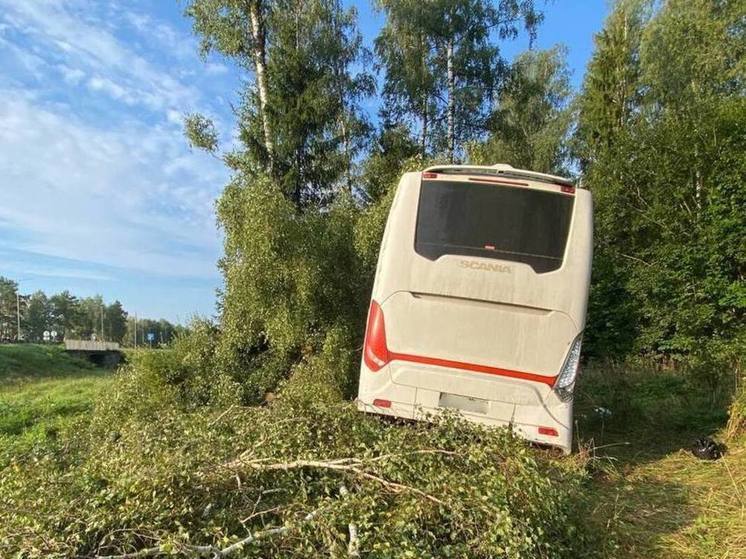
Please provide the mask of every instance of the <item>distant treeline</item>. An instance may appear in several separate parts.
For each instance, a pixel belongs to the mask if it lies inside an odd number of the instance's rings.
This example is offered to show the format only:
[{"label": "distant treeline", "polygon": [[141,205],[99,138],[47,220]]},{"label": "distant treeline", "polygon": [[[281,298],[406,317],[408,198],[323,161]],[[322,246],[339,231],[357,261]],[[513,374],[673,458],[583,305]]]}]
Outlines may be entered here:
[{"label": "distant treeline", "polygon": [[19,294],[17,281],[0,276],[0,341],[16,341],[39,342],[45,341],[44,332],[57,332],[56,340],[71,339],[96,339],[116,342],[126,345],[158,345],[168,343],[179,333],[186,329],[180,325],[175,325],[164,319],[154,320],[130,315],[118,300],[106,305],[101,296],[79,298],[67,291],[49,296],[40,290],[30,294]]}]

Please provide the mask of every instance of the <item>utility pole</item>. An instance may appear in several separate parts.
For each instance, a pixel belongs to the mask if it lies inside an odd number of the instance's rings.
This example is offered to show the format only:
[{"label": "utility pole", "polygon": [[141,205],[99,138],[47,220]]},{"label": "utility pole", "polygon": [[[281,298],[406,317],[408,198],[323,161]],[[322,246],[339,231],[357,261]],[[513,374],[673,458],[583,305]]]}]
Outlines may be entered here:
[{"label": "utility pole", "polygon": [[101,315],[101,340],[105,342],[104,331],[104,307],[102,302],[101,305],[101,309],[100,307]]},{"label": "utility pole", "polygon": [[16,343],[20,342],[21,337],[20,316],[20,296],[18,290],[16,290],[17,308],[17,336]]}]

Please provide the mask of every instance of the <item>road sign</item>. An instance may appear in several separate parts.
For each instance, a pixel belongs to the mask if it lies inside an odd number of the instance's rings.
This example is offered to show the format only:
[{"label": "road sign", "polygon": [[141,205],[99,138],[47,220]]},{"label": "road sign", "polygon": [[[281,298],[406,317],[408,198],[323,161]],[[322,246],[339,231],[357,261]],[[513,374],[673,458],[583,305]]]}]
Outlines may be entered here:
[{"label": "road sign", "polygon": [[148,342],[153,342],[155,339],[155,334],[151,332],[148,332],[147,334],[147,338]]},{"label": "road sign", "polygon": [[45,341],[49,341],[51,336],[51,334],[50,332],[45,330],[43,333],[43,340]]}]

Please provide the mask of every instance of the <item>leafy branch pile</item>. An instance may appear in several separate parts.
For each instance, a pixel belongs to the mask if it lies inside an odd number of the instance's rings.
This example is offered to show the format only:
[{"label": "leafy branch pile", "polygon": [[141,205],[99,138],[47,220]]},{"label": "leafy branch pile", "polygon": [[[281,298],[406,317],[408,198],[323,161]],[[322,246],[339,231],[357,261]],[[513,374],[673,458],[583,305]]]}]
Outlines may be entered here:
[{"label": "leafy branch pile", "polygon": [[336,351],[331,348],[303,362],[270,406],[197,406],[183,397],[182,389],[195,379],[176,375],[174,366],[185,362],[184,356],[171,352],[172,363],[140,362],[121,372],[112,391],[100,402],[88,426],[81,425],[57,439],[24,452],[2,451],[0,486],[0,551],[4,556],[22,552],[24,557],[109,556],[140,552],[145,556],[173,552],[189,556],[221,556],[222,550],[239,557],[265,556],[299,557],[358,554],[368,557],[493,557],[497,555],[515,557],[570,556],[586,543],[576,510],[585,474],[582,461],[554,461],[548,454],[536,453],[506,430],[486,430],[451,417],[432,425],[390,423],[359,413],[353,406],[328,390]]}]

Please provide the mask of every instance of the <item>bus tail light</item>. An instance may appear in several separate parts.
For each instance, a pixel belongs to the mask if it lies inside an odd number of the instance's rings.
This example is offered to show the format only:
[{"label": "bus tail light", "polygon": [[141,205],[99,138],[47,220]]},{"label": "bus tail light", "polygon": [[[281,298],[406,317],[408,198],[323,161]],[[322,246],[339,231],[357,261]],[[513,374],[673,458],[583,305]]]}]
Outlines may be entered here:
[{"label": "bus tail light", "polygon": [[555,383],[554,389],[562,401],[570,401],[572,398],[574,385],[578,371],[582,341],[582,333],[575,338],[572,344]]},{"label": "bus tail light", "polygon": [[558,436],[558,432],[557,429],[550,427],[543,426],[539,426],[538,429],[539,434],[540,434],[548,436],[554,436],[554,437]]},{"label": "bus tail light", "polygon": [[370,370],[374,372],[378,371],[390,361],[389,353],[387,348],[385,331],[384,316],[381,307],[376,301],[372,300],[369,312],[364,347],[364,359],[365,363]]},{"label": "bus tail light", "polygon": [[374,407],[385,408],[391,408],[392,403],[390,400],[384,399],[374,399],[373,404]]}]

